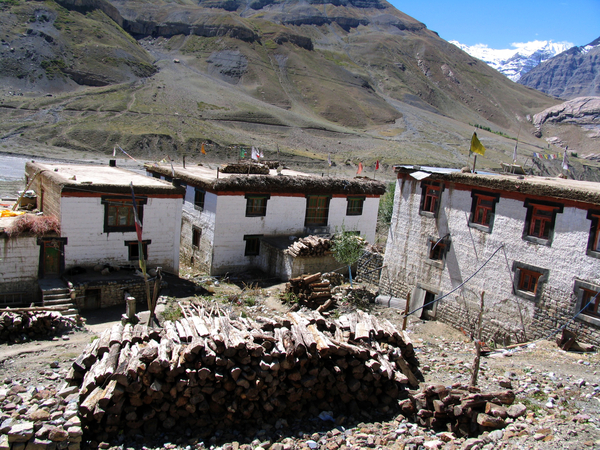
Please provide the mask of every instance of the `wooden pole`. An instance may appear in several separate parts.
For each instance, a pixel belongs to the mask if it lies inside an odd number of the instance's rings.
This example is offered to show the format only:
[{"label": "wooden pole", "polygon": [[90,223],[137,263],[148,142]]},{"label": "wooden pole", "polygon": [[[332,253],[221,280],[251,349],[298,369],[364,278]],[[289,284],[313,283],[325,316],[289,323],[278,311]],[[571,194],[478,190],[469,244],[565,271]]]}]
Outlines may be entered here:
[{"label": "wooden pole", "polygon": [[406,330],[407,324],[407,320],[408,316],[407,315],[409,311],[410,305],[411,295],[412,294],[408,293],[406,300],[404,315],[402,329],[403,331]]},{"label": "wooden pole", "polygon": [[482,322],[484,306],[484,296],[485,292],[482,291],[481,294],[480,306],[480,310],[478,320],[478,333],[475,342],[476,354],[473,365],[472,374],[470,385],[476,387],[477,383],[478,374],[480,366],[481,348],[482,326]]}]

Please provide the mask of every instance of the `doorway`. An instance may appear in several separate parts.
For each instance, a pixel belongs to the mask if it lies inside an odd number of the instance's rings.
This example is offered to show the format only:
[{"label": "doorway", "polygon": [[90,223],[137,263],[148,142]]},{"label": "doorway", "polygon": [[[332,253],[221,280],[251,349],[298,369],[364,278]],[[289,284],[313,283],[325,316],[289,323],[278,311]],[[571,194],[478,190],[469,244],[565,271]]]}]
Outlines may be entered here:
[{"label": "doorway", "polygon": [[41,238],[37,240],[40,247],[39,278],[57,278],[64,270],[65,263],[64,260],[64,246],[67,242],[67,238]]}]

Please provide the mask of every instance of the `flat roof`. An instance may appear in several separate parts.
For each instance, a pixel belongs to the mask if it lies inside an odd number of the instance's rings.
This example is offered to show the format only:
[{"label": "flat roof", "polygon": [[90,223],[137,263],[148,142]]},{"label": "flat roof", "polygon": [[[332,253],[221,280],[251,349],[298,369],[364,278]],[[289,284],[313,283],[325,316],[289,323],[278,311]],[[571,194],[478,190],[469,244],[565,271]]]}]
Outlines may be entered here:
[{"label": "flat roof", "polygon": [[270,169],[267,174],[226,173],[203,166],[186,165],[184,169],[182,165],[174,165],[154,163],[144,165],[147,171],[169,177],[179,178],[190,185],[211,191],[218,192],[285,193],[320,194],[371,195],[380,196],[386,192],[386,186],[383,182],[367,178],[345,178],[318,176],[283,168],[279,173],[276,169]]},{"label": "flat roof", "polygon": [[62,191],[88,191],[93,192],[105,191],[111,193],[130,193],[130,183],[133,183],[136,192],[141,191],[142,193],[183,194],[184,190],[167,182],[122,168],[104,165],[74,164],[52,164],[30,162],[26,164],[26,170],[30,175],[39,171],[42,176],[49,178],[55,183],[62,186]]},{"label": "flat roof", "polygon": [[487,172],[472,173],[434,168],[430,171],[424,166],[399,166],[393,166],[397,173],[409,175],[417,172],[430,172],[428,179],[459,183],[473,186],[501,191],[507,191],[530,195],[577,201],[600,205],[600,183],[589,181],[584,181],[554,177],[546,177],[526,175],[517,176],[510,174],[495,174]]}]

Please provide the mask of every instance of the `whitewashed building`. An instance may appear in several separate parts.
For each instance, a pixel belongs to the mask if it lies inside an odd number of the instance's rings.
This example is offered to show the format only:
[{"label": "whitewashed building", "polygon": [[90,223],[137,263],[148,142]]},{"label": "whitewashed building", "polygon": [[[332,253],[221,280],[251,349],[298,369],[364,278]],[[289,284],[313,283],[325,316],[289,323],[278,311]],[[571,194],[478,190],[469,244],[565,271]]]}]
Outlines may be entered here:
[{"label": "whitewashed building", "polygon": [[285,268],[284,258],[273,247],[273,238],[333,233],[343,227],[348,231],[358,232],[369,241],[374,241],[379,202],[379,198],[385,191],[385,185],[378,181],[363,179],[347,179],[311,176],[307,174],[285,169],[278,171],[256,164],[242,164],[241,173],[225,173],[202,166],[172,167],[168,165],[153,164],[144,166],[150,175],[170,180],[174,177],[181,180],[186,189],[182,220],[181,243],[181,261],[214,275],[219,275],[256,268],[286,279],[292,273]]},{"label": "whitewashed building", "polygon": [[397,177],[393,218],[388,238],[380,287],[381,293],[403,299],[411,296],[411,310],[427,305],[416,313],[431,316],[472,333],[476,330],[481,294],[484,293],[484,335],[487,340],[506,343],[544,337],[569,322],[567,329],[578,334],[580,340],[600,345],[600,301],[594,298],[600,290],[600,184],[554,178],[462,173],[458,171],[414,166],[395,166]]},{"label": "whitewashed building", "polygon": [[[131,182],[135,192],[139,218],[142,223],[143,250],[149,268],[161,267],[164,271],[178,275],[179,268],[179,248],[182,198],[185,191],[180,187],[114,166],[66,164],[42,164],[31,162],[26,164],[26,177],[37,196],[37,207],[43,214],[56,217],[60,223],[60,236],[37,239],[40,247],[39,278],[63,278],[74,283],[80,308],[101,307],[123,302],[123,291],[127,290],[139,298],[145,298],[143,282],[132,273],[138,267],[139,253],[132,203]],[[100,266],[110,267],[110,273],[99,274],[92,268]]]}]

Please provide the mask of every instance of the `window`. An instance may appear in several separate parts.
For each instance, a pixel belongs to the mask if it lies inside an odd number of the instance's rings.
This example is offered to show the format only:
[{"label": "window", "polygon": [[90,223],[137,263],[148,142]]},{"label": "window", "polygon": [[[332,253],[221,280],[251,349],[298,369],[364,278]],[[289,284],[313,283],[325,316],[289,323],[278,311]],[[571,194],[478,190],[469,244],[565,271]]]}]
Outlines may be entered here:
[{"label": "window", "polygon": [[[104,232],[124,232],[135,231],[135,217],[133,209],[133,202],[131,197],[103,197],[101,203],[105,205],[105,215]],[[147,202],[146,198],[135,197],[138,211],[138,216],[141,223],[143,223],[143,205]]]},{"label": "window", "polygon": [[515,295],[531,300],[538,300],[541,296],[543,284],[547,281],[549,274],[549,270],[514,261],[513,264],[513,270],[515,274],[514,279],[514,291]]},{"label": "window", "polygon": [[600,295],[597,294],[600,292],[600,286],[581,280],[576,280],[574,284],[574,293],[577,299],[574,313],[583,312],[577,316],[577,320],[588,322],[600,327]]},{"label": "window", "polygon": [[581,288],[582,294],[582,308],[585,308],[582,314],[588,314],[596,317],[600,317],[600,313],[598,307],[600,304],[600,296],[597,291],[594,291],[589,289]]},{"label": "window", "polygon": [[202,235],[202,231],[203,230],[198,227],[194,226],[192,226],[192,246],[195,248],[199,248],[200,244],[200,240]]},{"label": "window", "polygon": [[434,237],[429,237],[428,242],[428,263],[436,266],[442,269],[444,268],[446,256],[450,246],[450,240],[448,234],[442,238]]},{"label": "window", "polygon": [[307,206],[305,220],[305,225],[315,225],[319,226],[328,224],[328,213],[330,196],[307,196]]},{"label": "window", "polygon": [[363,211],[363,205],[366,197],[347,197],[347,208],[346,215],[350,216],[355,215],[362,215]]},{"label": "window", "polygon": [[523,239],[532,242],[550,246],[553,237],[555,222],[557,213],[563,213],[563,205],[547,202],[541,202],[526,200],[524,207],[528,208],[525,226],[523,233]]},{"label": "window", "polygon": [[593,257],[600,258],[600,211],[588,211],[587,218],[591,220],[591,223],[589,237],[587,251],[587,255]]},{"label": "window", "polygon": [[439,260],[439,261],[443,260],[445,253],[446,249],[446,245],[445,243],[440,241],[441,242],[434,243],[430,249],[429,255],[429,259],[434,260]]},{"label": "window", "polygon": [[246,212],[246,217],[251,217],[266,216],[267,200],[271,197],[268,195],[255,195],[249,194],[244,197],[247,199]]},{"label": "window", "polygon": [[486,232],[491,232],[494,220],[496,203],[499,201],[499,194],[490,193],[478,191],[473,191],[471,195],[473,199],[472,203],[470,220],[469,221],[469,226]]},{"label": "window", "polygon": [[420,208],[420,214],[429,217],[436,217],[439,207],[441,196],[443,189],[443,185],[439,183],[429,182],[422,182],[422,194]]},{"label": "window", "polygon": [[205,197],[205,191],[198,188],[195,188],[194,195],[194,208],[201,211],[204,209]]},{"label": "window", "polygon": [[[128,248],[128,261],[135,261],[139,260],[139,243],[136,239],[135,241],[125,241],[125,244]],[[148,260],[148,245],[151,244],[151,240],[142,240],[142,245],[144,260]]]},{"label": "window", "polygon": [[244,256],[255,256],[259,255],[260,249],[260,237],[263,235],[244,235],[244,239],[246,242],[245,251]]}]

